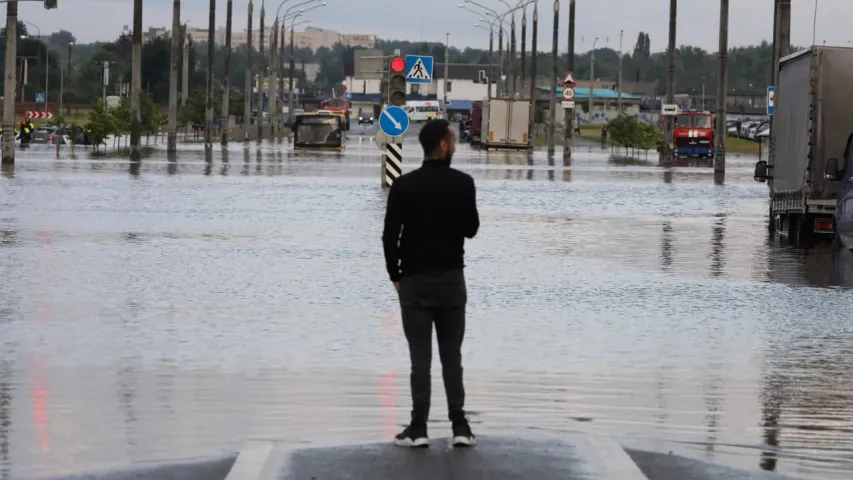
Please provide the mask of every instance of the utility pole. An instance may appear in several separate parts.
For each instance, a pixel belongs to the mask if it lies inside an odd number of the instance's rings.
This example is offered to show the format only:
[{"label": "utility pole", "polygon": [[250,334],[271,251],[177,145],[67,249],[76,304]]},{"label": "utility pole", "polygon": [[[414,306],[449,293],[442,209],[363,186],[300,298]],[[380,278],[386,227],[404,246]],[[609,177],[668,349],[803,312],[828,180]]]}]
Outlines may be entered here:
[{"label": "utility pole", "polygon": [[720,0],[719,50],[718,57],[719,64],[718,69],[716,109],[716,117],[714,135],[716,142],[714,168],[715,176],[721,176],[725,175],[726,159],[726,143],[727,129],[726,125],[727,109],[726,101],[727,85],[727,61],[728,39],[729,9],[729,0]]},{"label": "utility pole", "polygon": [[[771,76],[771,84],[776,87],[776,93],[778,96],[778,69],[780,59],[790,54],[790,16],[791,4],[790,0],[775,0],[774,7],[774,33],[773,52]],[[775,150],[776,130],[773,125],[774,116],[770,116],[770,140],[768,156],[768,165],[771,166],[775,164]],[[767,183],[772,184],[773,180],[771,178]]]},{"label": "utility pole", "polygon": [[[282,96],[282,105],[284,105],[283,100],[285,80],[284,61],[284,53],[286,50],[286,43],[285,39],[287,31],[286,28],[286,21],[282,19],[281,28],[281,33],[279,36],[279,54],[276,60],[275,68],[277,68],[279,81],[278,86],[278,92],[281,92]],[[292,115],[290,111],[288,111],[288,119],[290,119]]]},{"label": "utility pole", "polygon": [[258,133],[257,136],[258,141],[262,140],[263,136],[263,110],[264,96],[262,88],[265,71],[264,44],[265,43],[264,34],[265,6],[265,2],[262,0],[260,16],[259,41],[259,61],[257,79],[257,93],[258,97],[257,102],[257,121],[256,119]]},{"label": "utility pole", "polygon": [[278,111],[277,102],[277,93],[278,75],[277,60],[278,37],[280,26],[279,19],[276,18],[272,26],[271,35],[271,39],[269,51],[269,69],[270,73],[267,87],[267,91],[269,114],[268,119],[274,139],[277,134],[277,123],[275,120]]},{"label": "utility pole", "polygon": [[622,92],[623,58],[623,39],[624,31],[620,30],[619,57],[618,65],[617,88],[617,110],[621,116],[623,112],[622,107]]},{"label": "utility pole", "polygon": [[143,0],[134,0],[133,15],[132,46],[131,98],[130,150],[130,160],[134,162],[140,161],[141,157],[140,147],[141,133],[141,114],[140,110],[141,92],[141,72]]},{"label": "utility pole", "polygon": [[187,28],[185,24],[181,28],[181,39],[183,52],[182,73],[181,102],[183,108],[186,104],[189,93],[188,91],[189,77],[189,65],[190,61],[189,54],[189,39],[187,33]]},{"label": "utility pole", "polygon": [[521,32],[521,71],[520,75],[521,83],[521,88],[523,89],[525,84],[526,76],[526,41],[527,27],[526,4],[523,9]]},{"label": "utility pole", "polygon": [[[676,37],[677,0],[670,0],[669,25],[669,31],[667,59],[668,64],[666,94],[666,104],[674,104],[676,57],[675,59]],[[669,115],[665,117],[664,137],[662,142],[661,157],[660,163],[665,167],[670,167],[674,164],[673,137],[674,117]]]},{"label": "utility pole", "polygon": [[[574,109],[565,108],[564,111],[564,136],[563,155],[564,165],[571,162],[572,156],[573,131]],[[575,0],[571,0],[569,8],[568,32],[568,72],[574,72],[575,40],[575,12],[576,4]]]},{"label": "utility pole", "polygon": [[180,10],[181,0],[173,0],[173,13],[171,39],[170,66],[169,96],[168,105],[168,122],[167,145],[167,152],[175,152],[177,148],[177,119],[178,97],[178,84],[179,80],[178,75],[180,49],[181,45]]},{"label": "utility pole", "polygon": [[590,83],[588,99],[588,109],[589,121],[591,124],[592,120],[594,102],[595,80],[594,71],[595,73],[595,52],[596,44],[599,38],[595,37],[593,44],[592,50],[590,52]]},{"label": "utility pole", "polygon": [[498,19],[497,21],[499,31],[498,36],[499,74],[497,80],[496,98],[503,96],[504,88],[505,88],[503,84],[505,83],[503,79],[504,69],[503,40],[503,34],[504,30],[502,25]]},{"label": "utility pole", "polygon": [[534,5],[532,30],[531,60],[530,83],[530,109],[528,129],[528,147],[532,153],[534,146],[534,139],[536,131],[536,95],[537,63],[538,14],[538,0]]},{"label": "utility pole", "polygon": [[216,0],[210,0],[209,9],[209,17],[207,54],[208,60],[206,80],[206,104],[205,127],[205,149],[212,149],[214,119],[213,96],[214,87],[213,80],[213,74],[215,55],[215,39],[214,35],[215,31],[215,14]]},{"label": "utility pole", "polygon": [[4,76],[4,104],[2,145],[2,165],[13,165],[15,158],[15,108],[17,73],[16,63],[18,34],[17,30],[18,10],[18,2],[13,0],[8,2],[6,6],[7,10],[6,25]]},{"label": "utility pole", "polygon": [[449,33],[446,33],[446,39],[444,59],[444,77],[443,108],[442,115],[444,119],[448,119],[448,105],[447,107],[448,99],[448,86],[449,64]]},{"label": "utility pole", "polygon": [[512,12],[511,26],[510,51],[508,65],[508,77],[510,80],[510,89],[513,98],[516,98],[518,93],[515,71],[516,38],[516,31],[515,12]]},{"label": "utility pole", "polygon": [[296,20],[294,17],[294,22],[291,22],[290,36],[289,40],[290,44],[289,75],[289,83],[288,106],[288,112],[293,112],[294,106],[294,99],[293,97],[294,87],[295,54],[294,35],[295,30],[294,25]]},{"label": "utility pole", "polygon": [[547,150],[549,157],[553,157],[555,150],[555,139],[556,107],[556,96],[558,85],[558,44],[559,22],[559,9],[560,5],[559,0],[554,0],[553,40],[552,41],[552,72],[550,98],[549,127],[548,128],[548,145]]},{"label": "utility pole", "polygon": [[226,28],[225,47],[226,49],[225,56],[222,107],[221,109],[223,122],[223,127],[221,135],[221,142],[223,146],[227,146],[230,129],[230,96],[231,82],[232,26],[233,3],[232,0],[228,0],[226,8]]},{"label": "utility pole", "polygon": [[252,94],[253,90],[252,83],[254,77],[253,72],[253,64],[252,60],[254,56],[252,37],[253,0],[249,0],[248,7],[248,15],[247,26],[248,36],[247,45],[248,49],[247,60],[247,67],[245,75],[244,96],[244,111],[242,127],[243,126],[244,142],[248,142],[252,116],[251,114]]}]

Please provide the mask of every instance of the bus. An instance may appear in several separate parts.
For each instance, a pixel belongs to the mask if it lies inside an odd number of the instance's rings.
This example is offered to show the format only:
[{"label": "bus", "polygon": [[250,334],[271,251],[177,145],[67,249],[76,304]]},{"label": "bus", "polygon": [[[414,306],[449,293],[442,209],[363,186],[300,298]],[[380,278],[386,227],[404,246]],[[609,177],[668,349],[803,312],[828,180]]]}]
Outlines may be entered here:
[{"label": "bus", "polygon": [[340,113],[344,115],[345,121],[344,126],[345,130],[349,130],[349,124],[352,107],[352,103],[344,98],[333,97],[325,100],[320,103],[320,109]]},{"label": "bus", "polygon": [[294,149],[310,149],[343,151],[346,141],[346,131],[344,126],[345,118],[342,114],[325,110],[321,110],[317,112],[300,114],[295,119],[293,129],[293,139]]},{"label": "bus", "polygon": [[435,99],[430,101],[407,101],[404,108],[407,112],[411,122],[425,122],[434,119],[442,118],[441,103]]}]

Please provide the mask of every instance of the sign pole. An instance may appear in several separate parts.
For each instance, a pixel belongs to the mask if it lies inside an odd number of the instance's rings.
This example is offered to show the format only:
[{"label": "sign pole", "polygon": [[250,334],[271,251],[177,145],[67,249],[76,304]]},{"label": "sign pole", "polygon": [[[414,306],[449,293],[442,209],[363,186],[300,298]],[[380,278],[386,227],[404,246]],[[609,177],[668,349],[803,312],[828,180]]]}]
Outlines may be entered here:
[{"label": "sign pole", "polygon": [[574,88],[575,84],[572,71],[569,71],[564,78],[563,82],[562,99],[562,106],[564,111],[563,140],[563,155],[564,167],[570,164],[572,156],[572,141],[573,133],[572,128],[574,113],[574,102],[575,92]]}]

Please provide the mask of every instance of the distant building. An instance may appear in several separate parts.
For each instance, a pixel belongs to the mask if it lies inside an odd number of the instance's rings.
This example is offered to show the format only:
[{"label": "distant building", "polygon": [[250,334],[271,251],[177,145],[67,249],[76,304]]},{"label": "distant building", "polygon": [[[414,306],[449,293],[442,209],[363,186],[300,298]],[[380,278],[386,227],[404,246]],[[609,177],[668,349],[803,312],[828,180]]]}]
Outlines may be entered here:
[{"label": "distant building", "polygon": [[[347,46],[373,48],[376,43],[377,36],[373,34],[346,34],[331,30],[308,27],[304,32],[294,31],[294,44],[296,48],[310,48],[313,52],[322,47],[330,48],[339,43]],[[247,30],[241,31],[232,31],[231,42],[232,48],[238,48],[247,45],[249,37]],[[208,30],[199,28],[187,28],[187,34],[195,43],[205,43],[208,39]],[[158,37],[169,35],[170,30],[164,27],[150,28],[143,35],[143,41],[150,41]],[[269,48],[273,35],[271,25],[265,25],[264,34],[264,42],[265,50]],[[217,45],[224,45],[226,38],[225,28],[218,28],[215,33],[214,38]],[[260,30],[256,26],[252,33],[252,43],[255,47],[259,45],[260,35]],[[285,27],[285,46],[289,45],[290,37],[290,29]]]}]

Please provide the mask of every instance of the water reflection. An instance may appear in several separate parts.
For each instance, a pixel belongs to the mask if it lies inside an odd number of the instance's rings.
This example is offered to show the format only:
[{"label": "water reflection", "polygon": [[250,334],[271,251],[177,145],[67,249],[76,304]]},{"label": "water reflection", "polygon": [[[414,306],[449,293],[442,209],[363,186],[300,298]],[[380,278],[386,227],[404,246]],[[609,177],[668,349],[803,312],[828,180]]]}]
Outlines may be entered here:
[{"label": "water reflection", "polygon": [[666,219],[661,226],[661,251],[660,255],[661,261],[661,269],[666,272],[670,270],[673,264],[673,239],[674,235],[672,221]]},{"label": "water reflection", "polygon": [[2,164],[1,166],[0,164],[0,169],[2,169],[2,173],[4,177],[10,178],[14,178],[15,174],[15,165],[13,164]]},{"label": "water reflection", "polygon": [[[12,403],[12,378],[11,374],[12,366],[9,361],[0,359],[0,479],[6,479],[10,478],[10,433],[12,425],[12,417],[11,413]],[[0,309],[0,325],[4,324],[4,312]]]},{"label": "water reflection", "polygon": [[762,470],[771,471],[776,471],[777,465],[777,450],[779,446],[779,440],[780,426],[779,422],[782,402],[782,384],[781,379],[774,375],[767,375],[765,372],[765,377],[762,382],[763,387],[760,395],[762,410],[760,426],[762,429],[762,437],[765,445],[770,448],[761,449],[759,457],[759,466]]},{"label": "water reflection", "polygon": [[[241,172],[213,183],[203,173],[210,157],[200,149],[182,152],[180,179],[175,155],[146,160],[145,202],[140,202],[123,161],[95,161],[73,174],[66,164],[20,162],[15,181],[3,180],[0,215],[0,391],[27,399],[0,402],[0,471],[14,479],[36,469],[79,469],[102,463],[192,457],[239,448],[247,437],[288,437],[324,440],[327,434],[381,440],[392,436],[407,410],[406,348],[400,348],[399,313],[389,295],[375,245],[386,195],[378,188],[376,150],[352,148],[346,155],[303,155],[297,162],[270,142],[238,152],[215,151],[212,161]],[[755,187],[747,161],[724,187],[714,187],[709,170],[663,170],[639,165],[616,165],[603,154],[585,155],[580,148],[560,176],[573,185],[523,181],[555,179],[556,161],[541,154],[461,151],[456,166],[490,181],[477,182],[484,228],[468,252],[474,340],[466,351],[471,403],[484,434],[537,428],[568,429],[566,418],[585,418],[590,429],[658,444],[689,443],[694,455],[737,466],[801,473],[819,479],[850,479],[851,410],[850,293],[837,288],[853,281],[850,260],[837,260],[829,248],[798,251],[766,239],[766,187]],[[254,188],[253,171],[271,175],[284,201],[270,201],[270,190]],[[185,202],[189,195],[203,193],[204,202]],[[13,301],[30,310],[9,314]]]},{"label": "water reflection", "polygon": [[135,178],[139,177],[141,168],[142,162],[137,160],[138,161],[130,161],[129,164],[129,174],[130,176]]},{"label": "water reflection", "polygon": [[212,172],[213,156],[213,152],[212,148],[205,148],[204,153],[204,163],[205,161],[204,174],[206,176],[210,176]]},{"label": "water reflection", "polygon": [[227,148],[223,148],[221,154],[221,161],[222,163],[220,171],[220,175],[225,176],[227,175],[230,168],[229,161],[229,152]]},{"label": "water reflection", "polygon": [[725,236],[725,229],[726,217],[721,215],[714,223],[712,228],[711,251],[711,262],[710,273],[712,277],[718,277],[724,274],[725,262],[724,246]]},{"label": "water reflection", "polygon": [[250,149],[246,146],[243,151],[243,166],[240,173],[241,175],[245,176],[249,175],[250,171],[251,158],[250,157]]},{"label": "water reflection", "polygon": [[177,168],[178,164],[177,161],[178,155],[177,157],[177,152],[167,152],[167,174],[171,176],[177,174]]}]

